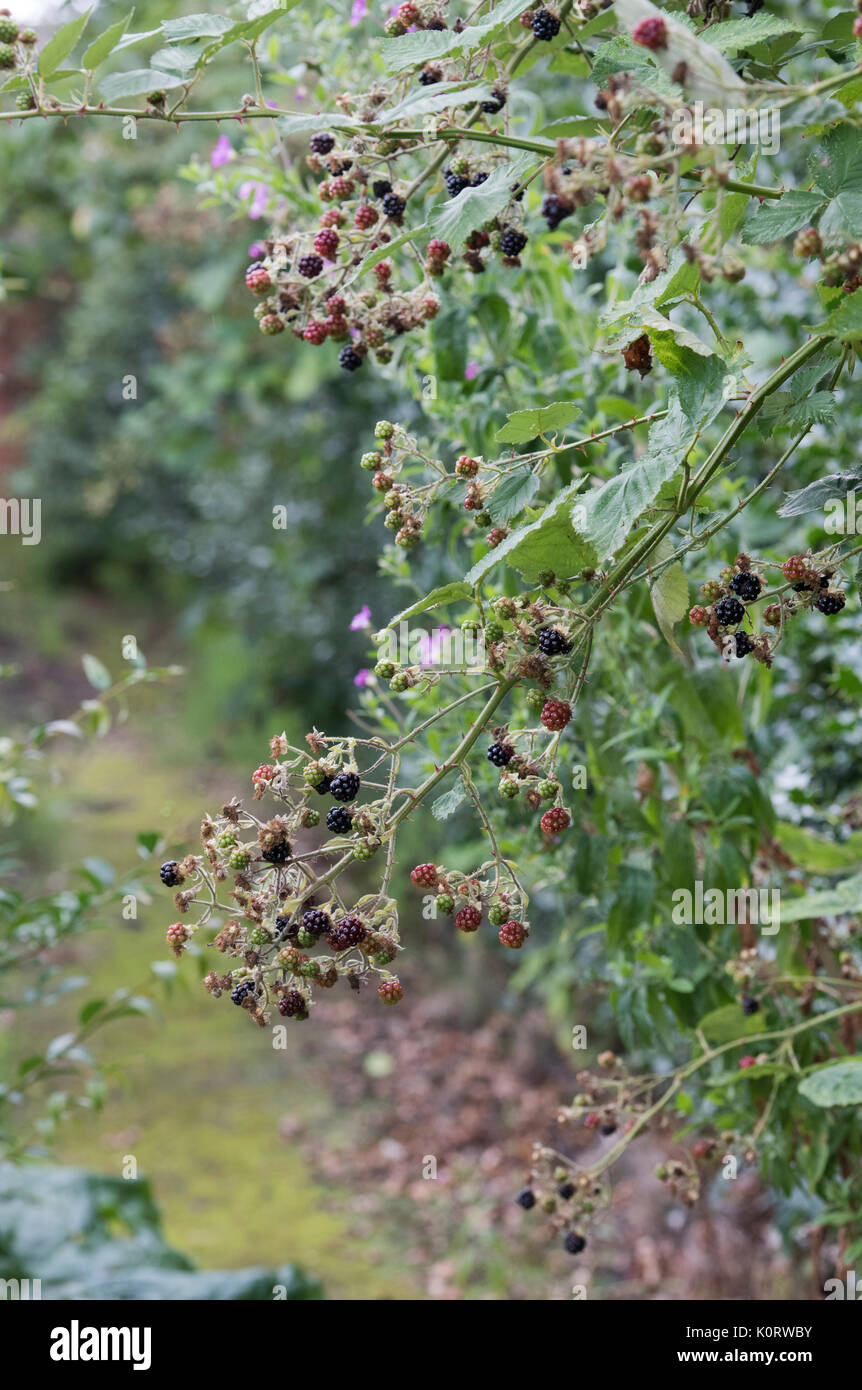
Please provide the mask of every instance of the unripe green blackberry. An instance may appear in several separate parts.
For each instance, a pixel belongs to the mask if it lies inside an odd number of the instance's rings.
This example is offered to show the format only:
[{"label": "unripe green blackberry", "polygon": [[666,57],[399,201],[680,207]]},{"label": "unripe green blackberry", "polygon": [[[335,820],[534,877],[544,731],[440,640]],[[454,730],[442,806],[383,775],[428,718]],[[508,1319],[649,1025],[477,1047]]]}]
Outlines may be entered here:
[{"label": "unripe green blackberry", "polygon": [[391,440],[395,432],[395,425],[388,421],[379,421],[375,427],[374,436],[377,440],[384,441]]},{"label": "unripe green blackberry", "polygon": [[10,44],[14,43],[18,35],[18,23],[5,15],[0,15],[0,42],[6,44]]},{"label": "unripe green blackberry", "polygon": [[454,909],[455,901],[453,895],[446,893],[440,893],[435,899],[435,904],[437,911],[446,915],[451,914]]},{"label": "unripe green blackberry", "polygon": [[493,519],[488,511],[484,509],[478,511],[474,519],[477,526],[480,527],[489,527],[491,524]]},{"label": "unripe green blackberry", "polygon": [[517,606],[513,598],[503,596],[495,600],[492,605],[493,610],[500,620],[512,619],[517,613]]},{"label": "unripe green blackberry", "polygon": [[0,69],[9,69],[15,67],[16,63],[16,56],[14,47],[7,43],[0,43]]},{"label": "unripe green blackberry", "polygon": [[533,713],[540,714],[547,700],[547,695],[542,691],[538,689],[531,689],[526,692],[525,701],[528,709]]},{"label": "unripe green blackberry", "polygon": [[376,663],[373,669],[375,675],[383,679],[390,680],[395,673],[397,668],[394,662],[384,659]]},{"label": "unripe green blackberry", "polygon": [[401,528],[402,522],[402,517],[400,513],[396,511],[389,511],[384,518],[384,526],[388,529],[397,531]]},{"label": "unripe green blackberry", "polygon": [[353,851],[353,859],[360,861],[366,861],[372,858],[379,847],[366,839],[357,843]]},{"label": "unripe green blackberry", "polygon": [[481,622],[477,619],[473,618],[467,618],[462,621],[460,625],[460,629],[463,633],[468,634],[474,633],[480,631],[482,626]]},{"label": "unripe green blackberry", "polygon": [[485,624],[484,633],[487,642],[492,643],[500,641],[504,636],[504,630],[501,624],[495,620],[490,620]]},{"label": "unripe green blackberry", "polygon": [[217,847],[222,850],[228,850],[233,848],[237,843],[237,837],[234,831],[227,830],[220,833],[217,838]]},{"label": "unripe green blackberry", "polygon": [[304,949],[308,949],[314,946],[316,942],[316,938],[313,933],[302,927],[301,927],[297,933],[296,938],[297,945]]},{"label": "unripe green blackberry", "polygon": [[559,784],[555,781],[551,779],[543,779],[537,783],[536,789],[537,793],[542,799],[553,799],[556,795],[559,789]]},{"label": "unripe green blackberry", "polygon": [[320,963],[316,960],[308,960],[301,964],[298,972],[301,977],[306,978],[316,978],[320,972]]},{"label": "unripe green blackberry", "polygon": [[15,104],[16,108],[23,111],[36,109],[37,105],[35,97],[28,91],[18,92],[15,98]]},{"label": "unripe green blackberry", "polygon": [[519,792],[520,786],[518,779],[508,776],[501,779],[499,785],[499,791],[502,796],[507,799],[513,799],[517,797]]},{"label": "unripe green blackberry", "polygon": [[365,452],[360,459],[360,467],[366,471],[375,472],[380,468],[383,461],[382,455],[378,452]]},{"label": "unripe green blackberry", "polygon": [[488,910],[488,917],[489,923],[493,926],[498,927],[507,921],[509,916],[508,912],[502,905],[495,903],[490,906]]},{"label": "unripe green blackberry", "polygon": [[268,945],[271,940],[270,934],[263,926],[257,926],[249,934],[249,940],[251,944],[257,947],[262,947]]},{"label": "unripe green blackberry", "polygon": [[247,868],[251,862],[251,856],[249,852],[243,848],[238,848],[233,851],[228,860],[228,864],[230,869],[236,872],[240,872]]},{"label": "unripe green blackberry", "polygon": [[309,808],[303,813],[303,826],[311,828],[318,826],[320,822],[320,813],[316,810]]},{"label": "unripe green blackberry", "polygon": [[402,671],[395,674],[389,683],[389,688],[396,693],[402,693],[408,689],[411,683],[407,673]]},{"label": "unripe green blackberry", "polygon": [[701,593],[707,601],[711,603],[720,598],[725,591],[724,587],[718,580],[710,580],[700,586]]}]

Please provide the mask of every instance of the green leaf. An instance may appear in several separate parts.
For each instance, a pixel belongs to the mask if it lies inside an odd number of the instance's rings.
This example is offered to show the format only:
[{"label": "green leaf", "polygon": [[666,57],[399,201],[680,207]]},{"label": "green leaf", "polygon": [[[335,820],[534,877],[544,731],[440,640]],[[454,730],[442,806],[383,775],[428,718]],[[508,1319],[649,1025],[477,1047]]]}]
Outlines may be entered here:
[{"label": "green leaf", "polygon": [[65,24],[51,37],[41,50],[38,60],[38,69],[41,76],[47,78],[52,76],[75,47],[84,32],[92,10],[88,11]]},{"label": "green leaf", "polygon": [[851,835],[847,841],[842,843],[827,840],[806,830],[799,826],[788,822],[779,822],[776,828],[776,836],[782,850],[792,858],[797,865],[809,873],[825,874],[857,866],[862,858],[862,834]]},{"label": "green leaf", "polygon": [[430,94],[424,89],[411,95],[390,109],[379,112],[374,119],[376,124],[386,127],[399,121],[411,121],[427,115],[487,99],[492,89],[488,83],[466,85],[462,82],[435,84],[434,92]]},{"label": "green leaf", "polygon": [[397,72],[449,55],[470,52],[494,38],[523,12],[524,7],[520,0],[503,0],[484,21],[478,24],[465,26],[459,33],[451,29],[440,31],[425,31],[379,40],[376,46],[388,71]]},{"label": "green leaf", "polygon": [[697,1025],[709,1044],[719,1044],[731,1041],[738,1037],[742,1038],[762,1031],[762,1021],[755,1016],[743,1014],[739,1004],[727,1004],[712,1011],[703,1017]]},{"label": "green leaf", "polygon": [[475,584],[502,558],[528,578],[534,578],[544,570],[553,570],[559,577],[568,577],[596,564],[596,551],[577,533],[571,521],[570,504],[578,489],[583,486],[583,480],[578,480],[562,490],[538,519],[519,528],[475,564],[466,577],[468,583]]},{"label": "green leaf", "polygon": [[163,21],[161,25],[162,32],[170,43],[203,37],[220,37],[234,26],[235,21],[219,14],[199,13]]},{"label": "green leaf", "polygon": [[571,402],[555,402],[543,407],[538,407],[516,411],[507,416],[507,424],[498,431],[495,437],[498,442],[519,444],[528,442],[540,435],[556,430],[562,429],[582,413],[580,407]]},{"label": "green leaf", "polygon": [[742,232],[742,241],[746,244],[762,244],[783,238],[811,225],[824,205],[824,198],[816,193],[792,190],[783,195],[780,200],[762,204],[744,226]]},{"label": "green leaf", "polygon": [[854,1056],[819,1067],[804,1077],[798,1088],[800,1094],[816,1105],[822,1107],[862,1105],[862,1056]]},{"label": "green leaf", "polygon": [[862,337],[862,289],[857,289],[841,301],[838,308],[833,311],[824,323],[816,328],[816,332],[830,335],[843,341],[853,341]]},{"label": "green leaf", "polygon": [[279,117],[276,123],[280,132],[285,135],[299,134],[309,132],[323,132],[340,129],[355,131],[362,128],[362,123],[341,114],[333,112],[324,112],[319,114],[298,113]]},{"label": "green leaf", "polygon": [[442,794],[431,803],[431,811],[435,819],[440,821],[450,818],[465,800],[466,794],[463,788],[458,787]]},{"label": "green leaf", "polygon": [[804,895],[798,898],[790,899],[783,894],[780,915],[782,925],[810,919],[815,917],[839,914],[851,914],[862,910],[862,871],[828,889]]},{"label": "green leaf", "polygon": [[672,81],[651,57],[645,48],[634,44],[627,35],[618,35],[598,47],[590,77],[599,87],[605,86],[608,77],[620,72],[630,72],[639,84],[664,96],[679,99],[682,95],[682,89]]},{"label": "green leaf", "polygon": [[827,503],[836,499],[842,500],[851,492],[862,486],[862,471],[831,474],[816,480],[804,488],[785,494],[785,500],[778,510],[778,517],[786,517],[805,515],[823,510]]},{"label": "green leaf", "polygon": [[398,623],[415,615],[446,604],[472,597],[473,591],[472,585],[466,581],[454,581],[436,588],[391,618],[386,625],[390,629]]},{"label": "green leaf", "polygon": [[689,597],[688,582],[684,571],[678,562],[666,568],[652,587],[650,593],[659,628],[669,644],[676,652],[680,651],[672,629],[687,615]]},{"label": "green leaf", "polygon": [[100,83],[100,92],[104,101],[109,105],[121,97],[136,96],[154,91],[174,88],[182,85],[183,79],[160,70],[147,68],[109,75]]},{"label": "green leaf", "polygon": [[495,525],[504,525],[519,514],[528,505],[540,487],[540,479],[529,464],[516,470],[505,477],[503,481],[496,489],[487,503],[487,509]]},{"label": "green leaf", "polygon": [[430,221],[433,235],[447,242],[455,253],[461,250],[470,234],[501,213],[511,201],[513,187],[535,162],[535,156],[521,153],[510,162],[499,165],[484,183],[477,187],[464,189],[458,196],[433,209]]},{"label": "green leaf", "polygon": [[750,50],[753,46],[784,35],[804,32],[812,27],[803,21],[787,19],[761,11],[748,18],[736,19],[714,25],[705,32],[704,38],[721,52],[732,53]]},{"label": "green leaf", "polygon": [[108,689],[113,681],[109,671],[99,659],[88,653],[82,656],[82,665],[87,679],[94,688],[101,691]]},{"label": "green leaf", "polygon": [[809,171],[816,186],[829,199],[844,191],[862,192],[862,143],[855,127],[843,124],[829,131],[809,161]]},{"label": "green leaf", "polygon": [[126,32],[135,12],[134,6],[125,18],[112,25],[96,38],[87,49],[82,58],[82,66],[88,70],[93,70],[110,55]]}]

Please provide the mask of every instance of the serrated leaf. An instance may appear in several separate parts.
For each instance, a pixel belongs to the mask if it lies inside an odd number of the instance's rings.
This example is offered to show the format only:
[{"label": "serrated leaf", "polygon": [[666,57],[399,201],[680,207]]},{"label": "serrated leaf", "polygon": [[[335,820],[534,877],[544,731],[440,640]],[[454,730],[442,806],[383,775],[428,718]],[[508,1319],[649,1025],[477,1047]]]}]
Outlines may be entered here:
[{"label": "serrated leaf", "polygon": [[847,472],[828,475],[813,482],[800,490],[785,494],[785,499],[778,511],[779,518],[803,515],[822,510],[829,502],[845,498],[850,491],[862,486],[862,472]]},{"label": "serrated leaf", "polygon": [[277,118],[278,129],[285,135],[341,129],[355,131],[361,128],[361,123],[339,113],[333,112],[324,112],[316,114],[298,113]]},{"label": "serrated leaf", "polygon": [[596,51],[594,64],[589,78],[600,87],[606,85],[607,78],[619,72],[631,73],[638,83],[668,98],[679,99],[682,95],[682,90],[652,58],[645,48],[635,45],[627,35],[620,34],[600,45]]},{"label": "serrated leaf", "polygon": [[441,821],[449,818],[463,803],[466,797],[465,791],[459,787],[444,793],[435,799],[431,804],[432,814],[436,820]]},{"label": "serrated leaf", "polygon": [[474,585],[500,560],[505,559],[508,565],[517,569],[527,578],[534,578],[544,570],[551,570],[561,577],[568,577],[596,564],[596,553],[592,545],[577,533],[571,519],[571,502],[583,484],[583,480],[578,480],[562,490],[538,519],[519,528],[475,564],[465,578]]},{"label": "serrated leaf", "polygon": [[470,234],[501,213],[512,199],[512,188],[535,162],[535,156],[521,154],[509,162],[498,166],[484,183],[477,187],[464,189],[458,196],[433,209],[430,222],[433,235],[447,242],[455,253],[461,250]]},{"label": "serrated leaf", "polygon": [[789,34],[804,32],[812,27],[801,20],[784,18],[761,11],[749,17],[731,20],[714,25],[705,32],[706,41],[723,53],[735,53],[750,49],[756,45]]},{"label": "serrated leaf", "polygon": [[760,206],[755,213],[745,224],[742,231],[742,241],[746,244],[763,244],[783,238],[811,225],[824,205],[824,198],[819,194],[795,190],[791,190],[783,195],[779,200]]},{"label": "serrated leaf", "polygon": [[61,27],[47,42],[41,50],[38,60],[38,68],[40,75],[47,78],[52,76],[72,51],[84,32],[92,10],[90,9]]},{"label": "serrated leaf", "polygon": [[519,514],[528,505],[540,487],[540,479],[529,465],[506,476],[503,481],[496,489],[487,503],[486,509],[496,525],[504,525]]},{"label": "serrated leaf", "polygon": [[208,13],[200,13],[162,21],[161,30],[168,42],[174,42],[203,37],[219,37],[234,27],[235,21],[225,16]]},{"label": "serrated leaf", "polygon": [[472,585],[461,579],[436,588],[391,618],[386,626],[390,628],[401,621],[445,604],[462,600],[472,597],[473,591]]},{"label": "serrated leaf", "polygon": [[862,289],[858,289],[841,301],[838,308],[831,313],[825,322],[815,328],[818,333],[826,334],[844,341],[853,341],[862,337]]},{"label": "serrated leaf", "polygon": [[87,653],[82,656],[82,665],[87,679],[94,688],[101,691],[108,689],[112,682],[111,674],[101,661],[93,655]]},{"label": "serrated leaf", "polygon": [[88,70],[93,70],[113,52],[126,32],[135,12],[133,7],[124,19],[112,25],[96,38],[87,49],[82,58],[82,66]]},{"label": "serrated leaf", "polygon": [[816,186],[829,199],[844,191],[862,192],[862,143],[855,127],[843,124],[829,131],[809,161],[809,171]]},{"label": "serrated leaf", "polygon": [[698,1028],[703,1034],[708,1043],[715,1044],[729,1042],[738,1037],[744,1037],[762,1031],[762,1021],[755,1016],[743,1014],[739,1004],[728,1004],[711,1011],[700,1020]]},{"label": "serrated leaf", "polygon": [[518,444],[525,443],[545,432],[562,429],[582,413],[581,408],[572,402],[554,402],[542,407],[535,407],[514,412],[507,416],[507,423],[494,435],[497,442]]},{"label": "serrated leaf", "polygon": [[815,892],[793,899],[782,896],[780,916],[782,925],[822,916],[852,914],[862,910],[862,872],[838,883],[832,888]]},{"label": "serrated leaf", "polygon": [[491,40],[523,12],[524,5],[519,0],[503,0],[482,23],[465,26],[459,33],[452,29],[441,31],[428,30],[379,40],[376,46],[388,71],[397,72],[450,55],[470,52]]},{"label": "serrated leaf", "polygon": [[804,1077],[798,1087],[799,1093],[816,1105],[822,1107],[862,1105],[862,1056],[853,1056],[818,1068]]},{"label": "serrated leaf", "polygon": [[109,75],[100,83],[100,92],[104,101],[110,104],[122,97],[136,96],[158,90],[171,89],[182,85],[183,78],[159,70],[150,68]]}]

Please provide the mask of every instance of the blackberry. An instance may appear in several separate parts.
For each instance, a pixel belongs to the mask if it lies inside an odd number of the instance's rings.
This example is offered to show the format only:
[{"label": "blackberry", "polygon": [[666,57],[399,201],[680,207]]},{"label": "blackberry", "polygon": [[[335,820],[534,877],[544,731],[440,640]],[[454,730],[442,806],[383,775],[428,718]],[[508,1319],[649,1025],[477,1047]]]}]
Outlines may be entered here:
[{"label": "blackberry", "polygon": [[455,917],[455,924],[458,929],[463,932],[472,932],[477,930],[481,920],[481,912],[475,905],[467,905],[459,910]]},{"label": "blackberry", "polygon": [[378,996],[383,1003],[389,1005],[394,1005],[401,1001],[403,997],[403,988],[397,978],[381,982],[378,988]]},{"label": "blackberry", "polygon": [[378,180],[373,182],[372,189],[375,198],[381,198],[386,194],[392,191],[392,187],[391,182],[384,180]]},{"label": "blackberry", "polygon": [[317,783],[313,787],[313,789],[317,794],[322,795],[328,794],[332,784],[333,778],[327,774]]},{"label": "blackberry", "polygon": [[179,885],[184,881],[184,876],[178,871],[178,861],[167,861],[160,866],[160,878],[164,885],[170,887],[175,887]]},{"label": "blackberry", "polygon": [[573,1183],[567,1182],[561,1185],[558,1189],[558,1194],[561,1199],[565,1201],[569,1200],[574,1196],[576,1189]]},{"label": "blackberry", "polygon": [[571,721],[572,715],[571,705],[567,702],[554,699],[550,699],[545,702],[541,712],[541,723],[547,729],[554,732],[562,730]]},{"label": "blackberry", "polygon": [[506,93],[494,88],[490,97],[480,103],[480,109],[487,114],[495,114],[503,108],[506,102]]},{"label": "blackberry", "polygon": [[760,1003],[755,997],[747,996],[742,999],[742,1010],[745,1015],[750,1016],[758,1012],[760,1008]]},{"label": "blackberry", "polygon": [[290,844],[286,841],[280,841],[262,851],[262,857],[266,862],[277,865],[285,863],[290,858],[291,850]]},{"label": "blackberry", "polygon": [[357,917],[351,915],[343,918],[332,927],[327,937],[327,943],[333,951],[342,951],[359,944],[366,938],[367,931],[361,920]]},{"label": "blackberry", "polygon": [[471,187],[477,187],[482,185],[489,178],[489,174],[484,171],[479,171],[470,178],[469,185]]},{"label": "blackberry", "polygon": [[300,1019],[308,1018],[308,1011],[304,995],[298,989],[289,989],[278,1001],[278,1011],[281,1016],[292,1017]]},{"label": "blackberry", "polygon": [[423,69],[419,75],[418,81],[422,85],[433,85],[441,81],[442,75],[441,70],[437,67],[430,66]]},{"label": "blackberry", "polygon": [[545,219],[549,230],[555,230],[562,220],[569,216],[573,210],[571,205],[565,202],[555,194],[547,194],[543,200],[541,207],[541,214]]},{"label": "blackberry", "polygon": [[551,656],[562,654],[568,654],[572,649],[572,645],[559,629],[551,627],[545,627],[540,630],[538,636],[538,645],[540,650],[544,655]]},{"label": "blackberry", "polygon": [[541,8],[534,12],[530,26],[535,37],[542,41],[550,41],[558,35],[561,25],[559,17],[549,10]]},{"label": "blackberry", "polygon": [[354,800],[360,788],[360,778],[357,773],[350,771],[345,771],[338,774],[332,781],[330,788],[330,795],[339,802],[349,802]]},{"label": "blackberry", "polygon": [[326,825],[328,829],[336,833],[345,834],[349,833],[352,827],[352,815],[344,806],[334,806],[328,812],[326,818]]},{"label": "blackberry", "polygon": [[382,198],[382,209],[385,215],[393,221],[400,222],[406,206],[406,202],[401,196],[394,192],[389,192]]},{"label": "blackberry", "polygon": [[544,813],[540,821],[540,825],[543,832],[548,835],[556,835],[567,829],[571,822],[570,814],[563,807],[554,807]]},{"label": "blackberry", "polygon": [[825,615],[835,615],[845,607],[846,597],[843,591],[827,589],[819,594],[815,602],[816,608]]},{"label": "blackberry", "polygon": [[320,274],[324,266],[324,262],[321,256],[315,253],[310,253],[299,258],[297,265],[298,273],[305,278],[314,278]]},{"label": "blackberry", "polygon": [[234,1004],[238,1006],[242,1005],[246,998],[255,997],[257,992],[257,987],[252,979],[246,979],[236,986],[231,993],[231,999]]},{"label": "blackberry", "polygon": [[312,152],[319,155],[323,155],[328,153],[335,147],[335,140],[333,136],[327,133],[319,133],[312,136],[309,142],[309,146]]},{"label": "blackberry", "polygon": [[297,924],[292,924],[289,916],[285,915],[280,915],[276,917],[274,927],[276,940],[286,936],[295,936],[298,929]]},{"label": "blackberry", "polygon": [[514,748],[510,745],[496,742],[489,746],[487,753],[488,760],[498,767],[506,766],[510,761],[514,753]]},{"label": "blackberry", "polygon": [[754,648],[755,644],[752,638],[747,634],[743,632],[737,632],[735,635],[735,654],[738,658],[742,658],[751,652]]},{"label": "blackberry", "polygon": [[617,1127],[616,1123],[612,1121],[604,1122],[600,1127],[600,1134],[606,1137],[611,1135],[616,1132]]},{"label": "blackberry", "polygon": [[501,926],[498,933],[498,938],[503,946],[512,949],[522,949],[526,936],[523,924],[517,921],[511,920]]},{"label": "blackberry", "polygon": [[536,1198],[534,1192],[529,1188],[527,1188],[517,1195],[516,1202],[525,1210],[530,1210],[536,1205]]},{"label": "blackberry", "polygon": [[10,69],[15,67],[16,63],[16,56],[14,47],[10,44],[0,43],[0,69]]},{"label": "blackberry", "polygon": [[500,250],[505,257],[511,259],[517,258],[526,245],[528,238],[524,233],[512,228],[507,228],[502,234],[500,241]]},{"label": "blackberry", "polygon": [[434,890],[437,885],[438,881],[438,876],[436,868],[432,863],[425,863],[416,866],[411,871],[410,877],[414,884]]},{"label": "blackberry", "polygon": [[453,172],[449,169],[444,171],[444,181],[450,198],[457,197],[463,190],[469,186],[469,178]]},{"label": "blackberry", "polygon": [[744,602],[754,602],[759,596],[762,588],[762,582],[758,575],[747,572],[742,572],[737,574],[730,580],[729,588]]},{"label": "blackberry", "polygon": [[586,1238],[575,1232],[571,1231],[567,1233],[564,1242],[564,1247],[567,1252],[573,1255],[576,1255],[582,1252],[586,1246]]},{"label": "blackberry", "polygon": [[726,596],[716,603],[714,610],[718,623],[722,626],[734,626],[743,620],[745,610],[742,603],[736,598],[732,596]]},{"label": "blackberry", "polygon": [[660,16],[646,18],[639,21],[632,32],[632,41],[653,51],[667,48],[667,27],[664,19]]},{"label": "blackberry", "polygon": [[10,44],[14,43],[18,36],[18,23],[5,15],[0,18],[0,42],[6,44]]},{"label": "blackberry", "polygon": [[302,919],[302,928],[315,938],[330,930],[331,920],[328,914],[320,909],[312,909],[305,912]]},{"label": "blackberry", "polygon": [[342,369],[352,372],[361,367],[363,363],[363,358],[351,345],[347,345],[339,351],[339,364]]}]

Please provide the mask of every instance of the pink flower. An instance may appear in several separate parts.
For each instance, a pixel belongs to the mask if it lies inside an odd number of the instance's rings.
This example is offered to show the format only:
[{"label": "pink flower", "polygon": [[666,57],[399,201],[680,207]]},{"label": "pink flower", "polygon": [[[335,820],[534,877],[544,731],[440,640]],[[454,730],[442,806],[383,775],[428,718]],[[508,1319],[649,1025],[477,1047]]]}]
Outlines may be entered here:
[{"label": "pink flower", "polygon": [[258,181],[245,181],[239,186],[238,195],[241,200],[251,198],[248,214],[249,218],[254,219],[260,218],[265,212],[268,200],[268,191],[266,185]]},{"label": "pink flower", "polygon": [[356,674],[353,679],[354,685],[361,688],[369,684],[372,679],[372,672],[366,668],[361,668]]},{"label": "pink flower", "polygon": [[352,618],[350,624],[350,630],[353,631],[371,628],[371,610],[367,605],[363,605],[359,611]]},{"label": "pink flower", "polygon": [[420,641],[420,665],[424,667],[433,666],[439,664],[443,647],[443,639],[452,629],[447,625],[441,625],[430,633],[423,635]]},{"label": "pink flower", "polygon": [[350,26],[354,27],[360,23],[367,13],[367,0],[354,0],[351,11],[350,20]]},{"label": "pink flower", "polygon": [[480,370],[480,363],[472,361],[467,364],[465,371],[465,379],[472,380],[476,378]]},{"label": "pink flower", "polygon": [[227,135],[221,134],[212,150],[210,158],[211,167],[215,169],[221,167],[234,158],[234,150]]},{"label": "pink flower", "polygon": [[253,241],[248,248],[248,253],[249,259],[253,261],[261,258],[265,253],[265,247],[263,243],[258,241]]}]

